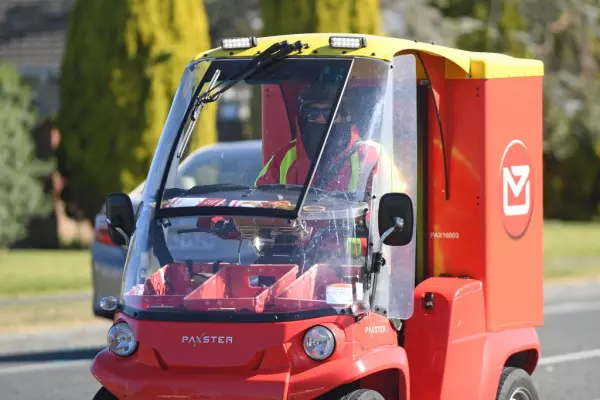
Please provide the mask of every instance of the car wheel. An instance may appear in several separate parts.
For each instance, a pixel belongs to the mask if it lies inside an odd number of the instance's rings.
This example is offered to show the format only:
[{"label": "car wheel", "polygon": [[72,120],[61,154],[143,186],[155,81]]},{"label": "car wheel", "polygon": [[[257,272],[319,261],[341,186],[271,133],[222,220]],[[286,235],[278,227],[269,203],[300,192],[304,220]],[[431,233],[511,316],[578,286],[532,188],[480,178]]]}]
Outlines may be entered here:
[{"label": "car wheel", "polygon": [[496,400],[539,400],[539,396],[530,375],[522,369],[511,367],[506,367],[503,370],[500,378]]},{"label": "car wheel", "polygon": [[119,400],[118,398],[111,393],[104,387],[101,387],[95,395],[92,400]]},{"label": "car wheel", "polygon": [[377,392],[372,390],[366,389],[361,389],[350,392],[338,399],[340,400],[385,400],[383,396]]}]

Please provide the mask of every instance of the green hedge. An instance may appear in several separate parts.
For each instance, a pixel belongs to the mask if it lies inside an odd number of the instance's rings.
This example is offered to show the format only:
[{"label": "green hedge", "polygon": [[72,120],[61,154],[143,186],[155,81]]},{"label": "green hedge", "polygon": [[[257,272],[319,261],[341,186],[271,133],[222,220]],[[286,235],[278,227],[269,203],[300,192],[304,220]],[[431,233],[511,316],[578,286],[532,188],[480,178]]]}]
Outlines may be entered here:
[{"label": "green hedge", "polygon": [[[58,116],[58,123],[62,136],[59,154],[61,171],[68,181],[63,196],[69,205],[82,212],[84,217],[91,218],[98,211],[107,194],[112,191],[129,191],[143,181],[147,172],[181,75],[186,64],[198,53],[210,47],[207,18],[202,2],[174,0],[78,0],[73,7],[61,75],[61,106]],[[216,141],[216,109],[206,107],[191,145],[195,147]]]},{"label": "green hedge", "polygon": [[31,131],[36,121],[36,115],[32,107],[32,91],[21,79],[14,67],[0,62],[0,125],[2,129],[0,133],[0,249],[9,247],[26,236],[27,224],[32,217],[39,217],[46,216],[52,209],[51,199],[47,198],[42,187],[42,178],[50,175],[53,167],[52,162],[42,162],[35,158],[35,149]]},{"label": "green hedge", "polygon": [[261,0],[264,24],[264,35],[275,35],[299,33],[314,33],[319,32],[380,34],[380,0],[305,0],[299,1]]}]

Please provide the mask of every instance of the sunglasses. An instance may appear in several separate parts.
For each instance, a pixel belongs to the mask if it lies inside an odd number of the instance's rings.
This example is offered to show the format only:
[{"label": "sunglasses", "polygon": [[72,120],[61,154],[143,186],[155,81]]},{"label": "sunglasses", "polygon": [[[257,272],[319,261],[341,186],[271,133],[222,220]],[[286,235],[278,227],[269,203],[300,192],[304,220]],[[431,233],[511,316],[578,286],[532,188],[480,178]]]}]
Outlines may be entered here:
[{"label": "sunglasses", "polygon": [[[322,118],[326,121],[330,118],[333,108],[331,103],[326,103],[320,102],[318,103],[311,103],[303,105],[300,111],[303,117],[307,119],[307,121],[311,122],[315,122]],[[336,116],[336,120],[339,120],[348,114],[340,107]]]}]

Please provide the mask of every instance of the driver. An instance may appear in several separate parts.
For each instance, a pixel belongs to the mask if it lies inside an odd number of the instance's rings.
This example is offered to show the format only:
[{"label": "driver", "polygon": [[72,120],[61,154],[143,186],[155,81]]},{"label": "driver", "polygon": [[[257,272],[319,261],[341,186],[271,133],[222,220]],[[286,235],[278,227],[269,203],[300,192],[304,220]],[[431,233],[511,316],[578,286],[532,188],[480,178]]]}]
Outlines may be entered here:
[{"label": "driver", "polygon": [[[304,185],[312,165],[318,156],[326,131],[328,121],[333,110],[332,100],[336,97],[334,91],[320,83],[309,87],[300,97],[299,101],[300,109],[298,120],[298,137],[276,152],[262,169],[256,181],[257,186],[265,184],[289,184]],[[332,123],[330,135],[337,138],[328,142],[336,144],[337,149],[325,148],[326,153],[338,152],[337,157],[333,157],[333,163],[341,164],[336,169],[335,174],[327,173],[328,177],[315,177],[321,182],[316,186],[326,189],[339,191],[356,192],[359,170],[358,156],[361,151],[354,151],[352,155],[353,146],[360,138],[358,130],[351,120],[351,115],[342,103]],[[376,155],[366,147],[365,158],[376,160]]]},{"label": "driver", "polygon": [[[298,120],[299,136],[277,151],[265,165],[256,180],[255,185],[274,184],[291,184],[304,185],[312,165],[318,156],[326,131],[327,123],[332,112],[334,112],[332,100],[336,98],[337,89],[319,82],[317,84],[309,86],[299,99],[300,109]],[[316,175],[314,186],[324,189],[354,193],[357,192],[361,169],[369,173],[364,198],[369,198],[372,185],[372,178],[376,174],[379,157],[386,155],[380,153],[378,144],[368,141],[362,141],[358,129],[352,120],[352,115],[343,100],[333,120],[330,135],[336,140],[329,140],[324,150],[325,157],[332,160],[326,168],[318,167],[320,176]],[[399,171],[395,170],[394,191],[406,191],[406,185],[400,178]]]}]

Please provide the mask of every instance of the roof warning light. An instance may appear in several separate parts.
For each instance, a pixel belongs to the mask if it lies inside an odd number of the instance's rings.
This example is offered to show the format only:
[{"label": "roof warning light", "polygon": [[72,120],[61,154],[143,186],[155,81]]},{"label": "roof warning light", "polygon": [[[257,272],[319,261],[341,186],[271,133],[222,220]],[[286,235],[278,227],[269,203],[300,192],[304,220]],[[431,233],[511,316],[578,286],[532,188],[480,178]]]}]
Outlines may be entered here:
[{"label": "roof warning light", "polygon": [[225,38],[221,40],[221,47],[228,50],[233,49],[246,49],[256,47],[258,43],[256,37],[235,37],[231,38]]},{"label": "roof warning light", "polygon": [[362,37],[345,37],[331,36],[329,40],[330,47],[334,48],[357,49],[361,48],[366,47],[367,43],[366,38]]}]

